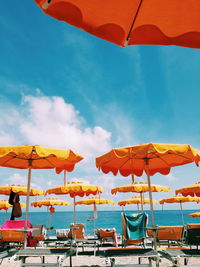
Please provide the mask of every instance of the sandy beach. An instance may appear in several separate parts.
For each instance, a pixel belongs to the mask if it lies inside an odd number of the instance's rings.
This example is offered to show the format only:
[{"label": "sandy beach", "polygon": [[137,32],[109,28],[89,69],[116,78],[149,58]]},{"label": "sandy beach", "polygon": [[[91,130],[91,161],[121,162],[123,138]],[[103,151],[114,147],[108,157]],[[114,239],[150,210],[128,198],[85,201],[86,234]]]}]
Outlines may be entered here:
[{"label": "sandy beach", "polygon": [[[74,267],[93,266],[110,266],[109,262],[104,258],[96,256],[87,256],[77,255],[72,258],[72,262]],[[134,256],[126,256],[124,257],[116,257],[115,260],[115,264],[118,265],[123,265],[138,264],[138,257]],[[21,261],[15,259],[15,256],[12,257],[3,259],[1,266],[4,267],[20,267],[20,265]],[[190,267],[191,265],[194,267],[200,266],[200,258],[190,258],[188,263]],[[169,260],[162,258],[160,258],[160,265],[158,266],[165,267],[172,266],[172,264]],[[26,262],[35,263],[39,263],[41,258],[37,257],[37,258],[33,257],[28,257],[30,258],[27,258]],[[57,258],[53,256],[51,257],[46,257],[46,262],[56,262]],[[70,266],[69,263],[69,258],[66,258],[63,262],[62,266],[65,267]],[[144,266],[141,264],[148,264],[148,259],[142,258],[140,267]],[[181,266],[185,264],[183,259],[180,260]],[[157,266],[155,262],[153,262],[153,266]]]}]

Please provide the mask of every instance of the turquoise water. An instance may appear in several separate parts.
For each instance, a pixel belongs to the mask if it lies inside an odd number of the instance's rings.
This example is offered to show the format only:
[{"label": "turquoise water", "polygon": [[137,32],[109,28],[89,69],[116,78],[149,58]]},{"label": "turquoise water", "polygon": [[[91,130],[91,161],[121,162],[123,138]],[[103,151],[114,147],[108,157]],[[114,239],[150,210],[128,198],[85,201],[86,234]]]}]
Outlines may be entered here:
[{"label": "turquoise water", "polygon": [[[32,224],[44,224],[48,227],[52,226],[55,228],[69,228],[70,223],[73,222],[73,212],[68,211],[66,212],[56,212],[51,215],[46,212],[29,212],[29,219]],[[110,228],[115,227],[118,233],[121,233],[121,211],[98,211],[98,217],[94,224],[98,228]],[[182,225],[182,222],[180,210],[163,210],[165,211],[155,210],[155,223],[158,225]],[[87,221],[87,219],[93,217],[93,211],[78,211],[77,214],[77,222],[86,224],[86,234],[92,234],[93,230],[93,225],[94,225],[92,221]],[[196,211],[190,210],[184,210],[184,223],[200,223],[200,218],[196,218],[188,217],[187,215]],[[5,220],[9,220],[11,214],[7,214],[4,212],[0,212],[0,226]],[[151,225],[151,219],[150,212],[146,211],[148,214],[149,221],[149,225]],[[134,213],[138,211],[126,211],[127,215],[128,214]],[[24,219],[24,216],[20,218],[20,219]]]}]

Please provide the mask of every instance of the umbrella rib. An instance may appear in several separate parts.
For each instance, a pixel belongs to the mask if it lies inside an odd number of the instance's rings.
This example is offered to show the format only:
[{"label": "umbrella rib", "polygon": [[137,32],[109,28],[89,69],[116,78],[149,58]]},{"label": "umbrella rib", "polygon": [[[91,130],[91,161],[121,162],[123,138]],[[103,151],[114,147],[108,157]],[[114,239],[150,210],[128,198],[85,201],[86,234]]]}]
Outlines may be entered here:
[{"label": "umbrella rib", "polygon": [[128,44],[130,37],[130,35],[134,26],[135,22],[137,17],[142,4],[143,0],[140,0],[140,2],[137,9],[136,13],[133,19],[133,21],[131,25],[130,29],[127,36],[126,41]]}]

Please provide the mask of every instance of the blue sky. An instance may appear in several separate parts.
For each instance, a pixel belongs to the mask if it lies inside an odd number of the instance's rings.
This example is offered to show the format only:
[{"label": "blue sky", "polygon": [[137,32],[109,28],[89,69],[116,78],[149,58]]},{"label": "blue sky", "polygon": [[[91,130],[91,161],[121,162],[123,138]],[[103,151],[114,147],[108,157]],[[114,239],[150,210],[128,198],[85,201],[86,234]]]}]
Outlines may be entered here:
[{"label": "blue sky", "polygon": [[[58,21],[44,14],[33,1],[21,0],[12,0],[12,7],[8,1],[1,2],[0,17],[0,127],[0,146],[8,145],[39,144],[44,146],[60,148],[70,148],[84,156],[84,160],[76,166],[75,171],[67,175],[69,181],[80,179],[95,184],[100,184],[105,187],[104,197],[113,198],[116,202],[131,196],[131,194],[124,194],[111,197],[110,192],[111,188],[119,185],[131,183],[131,179],[118,176],[113,178],[112,174],[105,175],[97,171],[95,164],[95,158],[113,148],[150,142],[163,143],[187,143],[200,149],[199,96],[200,77],[199,73],[200,51],[195,49],[171,46],[133,46],[122,48],[88,34],[63,22]],[[169,194],[165,193],[153,194],[155,200],[174,195],[174,189],[198,182],[200,169],[193,164],[189,165],[173,168],[168,176],[156,175],[151,179],[153,183],[171,186],[173,192]],[[63,182],[62,174],[57,175],[51,170],[45,171],[33,171],[32,187],[45,188],[58,185]],[[27,172],[14,169],[1,168],[0,174],[1,184],[18,183],[26,185],[26,176]],[[197,204],[185,204],[185,208],[198,208]],[[169,204],[165,207],[173,209],[179,206]],[[145,175],[140,178],[136,178],[137,181],[146,181]]]}]

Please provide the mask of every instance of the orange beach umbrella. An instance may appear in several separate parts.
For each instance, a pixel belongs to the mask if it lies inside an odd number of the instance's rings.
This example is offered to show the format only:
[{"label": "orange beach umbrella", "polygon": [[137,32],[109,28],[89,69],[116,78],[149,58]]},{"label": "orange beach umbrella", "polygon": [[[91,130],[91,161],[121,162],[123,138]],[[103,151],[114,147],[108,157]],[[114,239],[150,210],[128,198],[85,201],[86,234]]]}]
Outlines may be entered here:
[{"label": "orange beach umbrella", "polygon": [[179,193],[183,195],[184,196],[190,196],[194,197],[195,196],[200,197],[200,182],[197,182],[197,183],[181,188],[176,190],[176,194],[180,194]]},{"label": "orange beach umbrella", "polygon": [[152,1],[144,0],[108,0],[104,1],[100,0],[94,0],[90,1],[86,0],[35,0],[35,1],[45,14],[70,24],[98,37],[121,46],[140,44],[161,45],[175,45],[196,48],[200,48],[200,23],[199,19],[200,7],[199,1],[193,0],[188,1],[176,0],[150,0]]},{"label": "orange beach umbrella", "polygon": [[184,219],[183,214],[182,203],[187,202],[195,202],[199,203],[200,202],[200,198],[194,197],[186,197],[179,195],[174,196],[169,198],[162,199],[160,202],[160,204],[169,203],[180,203],[180,206],[182,218],[183,225],[184,223]]},{"label": "orange beach umbrella", "polygon": [[194,213],[188,214],[188,216],[193,217],[200,217],[200,212],[196,212]]},{"label": "orange beach umbrella", "polygon": [[36,201],[31,203],[31,206],[35,207],[39,207],[41,208],[43,206],[48,206],[46,207],[53,206],[61,206],[61,205],[65,206],[69,206],[70,204],[69,202],[61,200],[57,198],[47,198],[45,199]]},{"label": "orange beach umbrella", "polygon": [[[32,169],[52,169],[58,167],[65,166],[66,169],[70,171],[72,170],[72,165],[76,164],[76,154],[71,150],[54,149],[50,148],[42,147],[38,145],[26,145],[22,146],[16,146],[0,147],[0,167],[6,167],[22,169],[28,169],[27,189],[26,208],[26,219],[25,228],[27,228],[28,217],[29,201],[30,190],[31,174]],[[24,247],[26,247],[26,235],[25,237]],[[79,154],[78,157],[79,159]]]},{"label": "orange beach umbrella", "polygon": [[[113,149],[109,152],[101,156],[96,158],[96,167],[103,172],[106,173],[112,172],[115,176],[119,173],[123,176],[133,175],[140,176],[145,172],[147,176],[149,190],[150,206],[151,208],[152,226],[155,226],[152,198],[151,185],[150,176],[156,173],[160,173],[166,175],[170,172],[171,167],[183,165],[189,163],[195,162],[197,166],[200,159],[200,152],[189,145],[163,144],[149,143],[135,146]],[[154,239],[155,248],[156,246],[156,240]]]},{"label": "orange beach umbrella", "polygon": [[76,223],[76,216],[75,201],[75,197],[77,196],[81,197],[86,196],[88,196],[92,194],[95,195],[99,194],[103,192],[103,188],[98,186],[89,184],[82,182],[69,182],[64,185],[60,186],[59,186],[46,190],[46,194],[53,194],[60,195],[69,194],[74,200],[74,223]]},{"label": "orange beach umbrella", "polygon": [[[118,204],[120,206],[125,206],[129,204],[150,204],[150,199],[148,198],[142,198],[141,200],[141,197],[136,196],[132,196],[134,197],[125,200],[119,201]],[[158,201],[157,200],[153,200],[153,204],[158,204]]]}]

